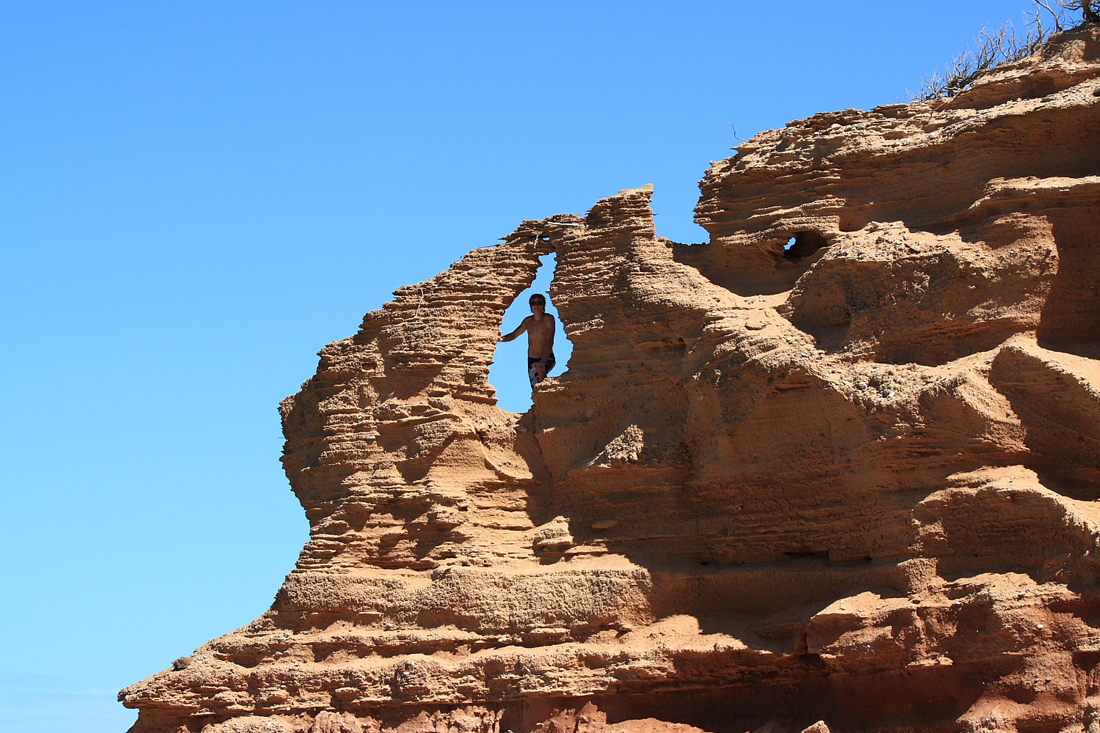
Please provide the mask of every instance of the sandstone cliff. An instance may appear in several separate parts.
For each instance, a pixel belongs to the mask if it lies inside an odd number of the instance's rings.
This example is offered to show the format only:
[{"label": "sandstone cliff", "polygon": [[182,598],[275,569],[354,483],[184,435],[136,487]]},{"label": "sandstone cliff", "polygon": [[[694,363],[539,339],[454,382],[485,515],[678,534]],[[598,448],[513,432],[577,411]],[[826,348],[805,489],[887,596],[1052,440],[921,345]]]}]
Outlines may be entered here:
[{"label": "sandstone cliff", "polygon": [[[282,404],[286,472],[312,526],[310,539],[267,614],[119,695],[141,714],[133,731],[311,731],[745,731],[853,731],[1100,730],[1100,246],[1100,29],[1066,33],[1034,57],[988,72],[973,89],[947,103],[917,103],[823,114],[760,135],[706,172],[696,218],[712,237],[707,245],[682,246],[656,236],[647,189],[622,191],[586,213],[524,222],[498,246],[482,248],[366,316],[358,334],[323,349],[317,374]],[[558,254],[551,295],[574,349],[567,371],[540,386],[526,415],[501,412],[486,378],[505,308],[532,282],[542,254]]]}]

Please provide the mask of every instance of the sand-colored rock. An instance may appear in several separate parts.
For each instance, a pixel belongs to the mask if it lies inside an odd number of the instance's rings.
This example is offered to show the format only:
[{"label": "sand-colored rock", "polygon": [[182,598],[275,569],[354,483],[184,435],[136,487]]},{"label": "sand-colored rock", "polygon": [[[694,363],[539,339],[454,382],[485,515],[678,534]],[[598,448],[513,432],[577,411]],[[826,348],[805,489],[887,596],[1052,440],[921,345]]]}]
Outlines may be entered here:
[{"label": "sand-colored rock", "polygon": [[[647,189],[625,190],[587,212],[523,223],[499,245],[474,250],[451,268],[368,314],[357,334],[323,349],[317,374],[282,404],[286,472],[311,524],[311,538],[266,615],[203,646],[182,663],[119,693],[140,715],[134,731],[341,733],[396,731],[555,733],[939,731],[1091,731],[1100,728],[1100,363],[1100,29],[1063,34],[1035,57],[992,71],[955,100],[822,114],[758,136],[707,172],[696,214],[711,243],[686,247],[656,236]],[[505,308],[533,281],[541,254],[558,254],[551,295],[574,349],[567,371],[539,386],[532,411],[520,416],[498,410],[487,376]]]}]

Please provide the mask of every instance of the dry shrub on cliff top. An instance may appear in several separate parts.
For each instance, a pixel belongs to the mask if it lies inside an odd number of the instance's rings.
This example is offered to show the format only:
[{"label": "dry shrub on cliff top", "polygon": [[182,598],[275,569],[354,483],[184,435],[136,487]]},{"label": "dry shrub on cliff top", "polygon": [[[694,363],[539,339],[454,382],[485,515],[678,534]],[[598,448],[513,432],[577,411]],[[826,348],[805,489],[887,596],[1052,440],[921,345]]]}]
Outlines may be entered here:
[{"label": "dry shrub on cliff top", "polygon": [[[953,97],[970,86],[981,72],[1007,62],[1017,61],[1033,53],[1054,34],[1089,23],[1100,23],[1100,0],[1034,0],[1034,10],[1025,14],[1026,34],[1018,36],[1011,22],[1007,22],[996,31],[982,30],[977,41],[977,52],[968,48],[945,65],[942,72],[937,71],[922,81],[920,89],[911,98],[926,101]],[[1071,15],[1080,11],[1080,20],[1067,20],[1067,12]]]}]

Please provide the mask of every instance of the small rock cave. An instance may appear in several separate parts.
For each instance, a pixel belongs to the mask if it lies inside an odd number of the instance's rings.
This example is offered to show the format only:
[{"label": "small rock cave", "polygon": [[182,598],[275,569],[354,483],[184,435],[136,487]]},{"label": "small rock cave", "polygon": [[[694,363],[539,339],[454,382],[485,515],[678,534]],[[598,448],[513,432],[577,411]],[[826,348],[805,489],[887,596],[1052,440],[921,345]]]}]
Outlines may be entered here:
[{"label": "small rock cave", "polygon": [[787,261],[796,262],[812,255],[828,245],[826,237],[819,232],[811,230],[796,232],[783,247],[783,256]]}]

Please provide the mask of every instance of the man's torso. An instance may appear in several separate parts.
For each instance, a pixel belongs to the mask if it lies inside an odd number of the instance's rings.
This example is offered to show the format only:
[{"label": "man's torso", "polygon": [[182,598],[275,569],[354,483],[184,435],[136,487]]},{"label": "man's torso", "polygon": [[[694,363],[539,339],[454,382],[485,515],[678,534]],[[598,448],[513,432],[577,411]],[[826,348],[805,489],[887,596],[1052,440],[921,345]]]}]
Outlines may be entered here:
[{"label": "man's torso", "polygon": [[553,331],[553,316],[548,315],[544,315],[542,319],[536,320],[532,317],[527,329],[529,340],[529,347],[528,351],[529,357],[537,358],[541,358]]}]

